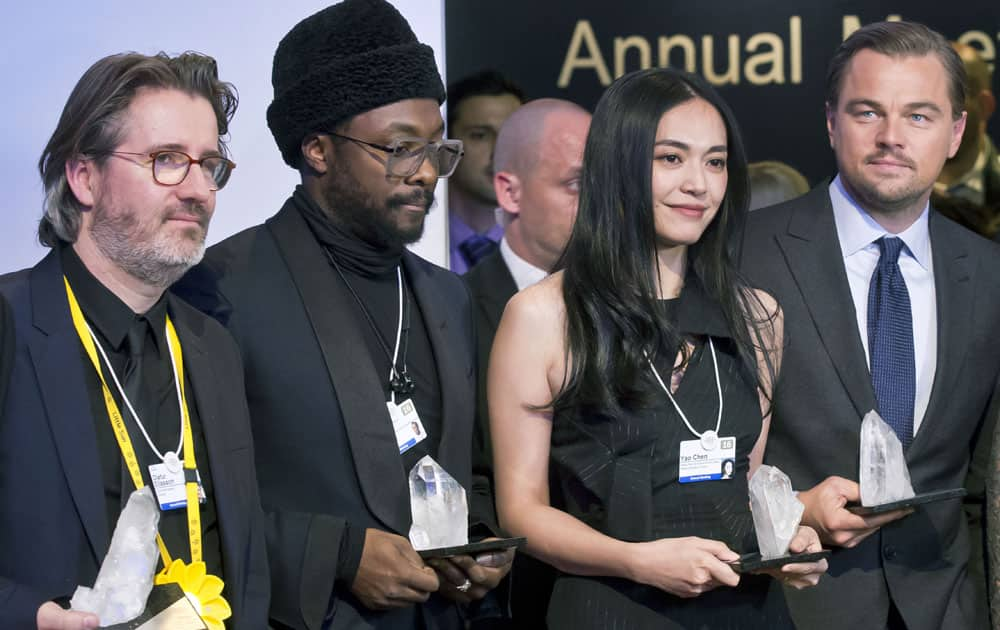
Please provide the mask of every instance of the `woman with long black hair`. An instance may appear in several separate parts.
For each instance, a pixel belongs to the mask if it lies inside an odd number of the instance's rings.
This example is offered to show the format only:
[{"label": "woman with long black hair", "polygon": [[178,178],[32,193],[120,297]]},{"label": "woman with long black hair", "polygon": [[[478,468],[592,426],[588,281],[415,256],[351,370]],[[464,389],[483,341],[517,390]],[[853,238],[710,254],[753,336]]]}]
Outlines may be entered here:
[{"label": "woman with long black hair", "polygon": [[[578,215],[558,273],[516,295],[506,308],[490,357],[489,398],[499,512],[502,524],[513,534],[528,536],[528,552],[560,570],[547,613],[551,628],[791,628],[777,578],[794,587],[814,586],[827,563],[790,564],[767,575],[738,575],[729,564],[757,547],[748,501],[748,476],[761,464],[767,436],[770,389],[779,367],[782,336],[781,312],[771,296],[743,284],[734,265],[748,203],[747,163],[733,114],[714,90],[696,76],[669,69],[651,69],[624,76],[611,85],[597,105],[585,150]],[[815,531],[802,527],[790,546],[793,552],[820,550]],[[735,472],[723,479],[723,462],[733,459]]]}]

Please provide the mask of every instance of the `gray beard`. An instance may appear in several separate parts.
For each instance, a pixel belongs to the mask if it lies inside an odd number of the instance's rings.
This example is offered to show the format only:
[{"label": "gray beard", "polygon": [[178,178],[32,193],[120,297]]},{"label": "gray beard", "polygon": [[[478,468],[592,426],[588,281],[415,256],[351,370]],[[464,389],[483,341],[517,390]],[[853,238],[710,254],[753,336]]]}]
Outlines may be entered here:
[{"label": "gray beard", "polygon": [[90,230],[93,241],[105,257],[131,276],[150,286],[165,289],[178,280],[188,270],[202,260],[205,250],[204,240],[199,244],[196,250],[186,255],[181,252],[173,251],[167,246],[153,242],[132,243],[126,238],[135,222],[126,217],[113,219],[102,217],[96,217]]}]

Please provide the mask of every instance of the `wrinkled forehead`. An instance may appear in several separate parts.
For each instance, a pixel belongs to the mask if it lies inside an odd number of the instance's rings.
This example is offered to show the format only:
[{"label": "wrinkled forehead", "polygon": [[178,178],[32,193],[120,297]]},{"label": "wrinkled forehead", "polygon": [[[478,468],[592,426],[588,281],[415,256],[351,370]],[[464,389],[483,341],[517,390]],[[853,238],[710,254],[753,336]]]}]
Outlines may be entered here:
[{"label": "wrinkled forehead", "polygon": [[952,80],[941,58],[935,53],[920,55],[886,55],[870,49],[864,49],[855,54],[846,65],[838,89],[838,108],[842,108],[851,101],[864,100],[887,104],[891,102],[905,103],[930,102],[938,106],[943,112],[952,113],[951,98]]},{"label": "wrinkled forehead", "polygon": [[218,121],[211,103],[203,96],[175,89],[141,88],[136,94],[122,115],[120,123],[120,145],[128,144],[141,149],[174,148],[190,152],[194,155],[217,150],[219,146],[219,134]]}]

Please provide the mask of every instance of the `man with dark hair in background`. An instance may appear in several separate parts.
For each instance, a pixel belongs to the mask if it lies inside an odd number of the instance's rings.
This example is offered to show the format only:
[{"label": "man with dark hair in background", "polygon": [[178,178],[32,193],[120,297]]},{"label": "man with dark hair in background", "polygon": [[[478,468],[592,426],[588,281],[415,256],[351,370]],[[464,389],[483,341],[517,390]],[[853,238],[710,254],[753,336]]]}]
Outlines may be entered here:
[{"label": "man with dark hair in background", "polygon": [[493,153],[499,129],[508,116],[524,102],[525,96],[519,88],[498,72],[488,70],[473,75],[452,84],[448,89],[447,128],[449,137],[463,141],[465,154],[448,186],[450,269],[461,275],[472,268],[477,262],[495,249],[504,231],[497,223],[495,215],[497,200],[493,185]]},{"label": "man with dark hair in background", "polygon": [[[497,137],[493,160],[495,170],[493,181],[505,230],[499,248],[490,253],[464,277],[471,291],[475,310],[478,357],[476,428],[474,436],[474,467],[492,482],[493,474],[486,382],[491,347],[506,303],[516,292],[545,277],[552,271],[570,236],[576,214],[583,153],[591,115],[573,102],[555,99],[539,99],[523,105],[504,122]],[[525,554],[519,554],[512,581],[510,628],[543,627],[551,587],[551,568]]]},{"label": "man with dark hair in background", "polygon": [[1000,248],[936,213],[928,201],[946,159],[957,153],[965,125],[964,64],[942,35],[914,22],[883,22],[862,27],[843,42],[832,59],[827,77],[826,121],[838,168],[838,177],[795,200],[751,213],[744,241],[743,268],[754,285],[771,291],[783,310],[787,342],[773,401],[773,414],[765,461],[787,472],[805,508],[802,522],[816,529],[826,545],[834,546],[828,573],[814,590],[784,592],[797,626],[810,629],[859,628],[926,630],[976,630],[987,627],[986,607],[967,571],[970,549],[968,525],[959,498],[873,516],[858,516],[844,506],[860,499],[858,479],[861,418],[876,409],[901,441],[914,490],[918,493],[961,487],[986,419],[1000,368],[1000,287],[995,270],[1000,268]]},{"label": "man with dark hair in background", "polygon": [[[231,610],[233,628],[265,629],[269,592],[264,532],[239,352],[230,335],[217,323],[164,291],[201,257],[218,190],[226,184],[233,167],[222,141],[238,102],[231,86],[218,80],[215,59],[195,53],[148,56],[132,53],[104,57],[89,68],[73,90],[39,164],[47,198],[38,239],[52,250],[35,267],[0,277],[0,292],[12,308],[13,322],[1,322],[0,340],[14,338],[12,358],[6,340],[0,362],[13,358],[12,370],[0,364],[0,378],[10,377],[6,401],[0,413],[0,627],[70,630],[99,626],[97,615],[64,609],[78,585],[92,586],[105,557],[119,516],[134,488],[153,486],[161,511],[158,525],[163,563],[184,574],[210,576]],[[227,618],[225,601],[199,601],[200,613],[220,624]],[[187,492],[183,501],[166,498],[163,477]]]},{"label": "man with dark hair in background", "polygon": [[254,438],[262,445],[257,458],[262,502],[271,522],[268,539],[273,581],[271,623],[278,628],[461,629],[464,623],[461,608],[483,598],[510,569],[512,551],[423,562],[408,538],[411,522],[409,473],[429,455],[467,490],[472,537],[486,536],[494,520],[490,490],[472,476],[470,449],[474,419],[475,365],[472,317],[467,290],[457,276],[409,252],[405,246],[420,239],[438,179],[452,175],[463,152],[460,140],[445,140],[440,105],[446,95],[429,46],[419,43],[403,16],[385,0],[345,0],[300,21],[278,44],[272,71],[274,98],[267,112],[268,124],[286,163],[300,173],[301,183],[274,217],[209,249],[205,262],[190,273],[177,289],[231,330],[243,352]]}]

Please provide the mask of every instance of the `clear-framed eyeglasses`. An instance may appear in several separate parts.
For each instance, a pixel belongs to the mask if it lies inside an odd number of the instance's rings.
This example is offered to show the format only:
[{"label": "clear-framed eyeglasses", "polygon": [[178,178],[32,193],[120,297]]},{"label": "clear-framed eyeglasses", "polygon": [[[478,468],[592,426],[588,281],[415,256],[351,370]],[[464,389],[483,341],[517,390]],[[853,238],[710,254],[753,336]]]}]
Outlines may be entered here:
[{"label": "clear-framed eyeglasses", "polygon": [[[235,163],[221,156],[212,156],[196,159],[181,151],[173,150],[163,150],[147,153],[141,153],[118,151],[111,151],[107,154],[120,157],[141,166],[150,166],[154,181],[160,185],[169,186],[178,185],[184,181],[188,174],[192,164],[200,166],[204,174],[213,185],[212,190],[216,191],[222,189],[228,181],[233,169],[237,167]],[[133,160],[126,156],[144,157],[148,159],[142,161]]]},{"label": "clear-framed eyeglasses", "polygon": [[387,175],[406,178],[417,172],[425,159],[430,159],[437,172],[438,178],[446,178],[453,174],[464,153],[462,140],[450,139],[433,142],[418,137],[403,137],[395,139],[388,145],[373,143],[333,132],[327,131],[326,134],[353,142],[361,146],[375,149],[388,155],[384,162],[371,153],[372,157],[384,164]]}]

